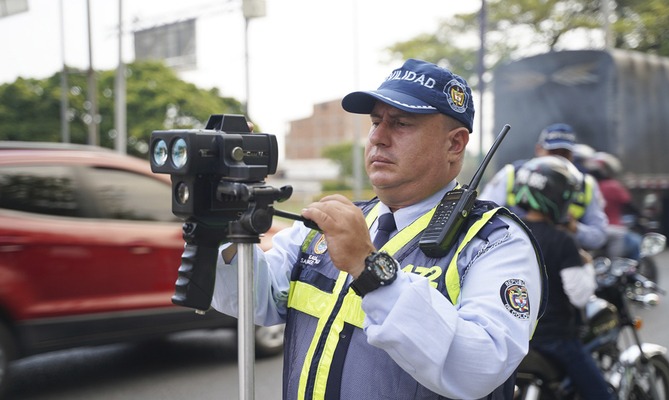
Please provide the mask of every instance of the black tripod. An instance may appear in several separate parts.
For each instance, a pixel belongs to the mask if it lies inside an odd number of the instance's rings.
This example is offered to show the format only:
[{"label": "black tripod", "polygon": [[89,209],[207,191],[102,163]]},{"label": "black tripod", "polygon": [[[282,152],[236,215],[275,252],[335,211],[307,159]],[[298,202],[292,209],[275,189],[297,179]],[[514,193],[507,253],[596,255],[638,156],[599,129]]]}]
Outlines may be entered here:
[{"label": "black tripod", "polygon": [[317,225],[301,216],[273,209],[273,203],[287,200],[292,194],[292,187],[286,186],[279,189],[270,186],[226,181],[220,181],[217,190],[217,197],[244,201],[248,208],[240,214],[239,219],[225,223],[212,223],[216,218],[188,219],[183,226],[183,237],[186,242],[172,303],[192,308],[198,313],[203,313],[210,308],[215,282],[215,268],[219,255],[219,245],[226,240],[237,246],[238,270],[238,344],[239,400],[254,400],[255,328],[254,317],[253,274],[253,246],[260,242],[260,236],[270,229],[274,215],[301,221],[311,228],[318,229]]}]

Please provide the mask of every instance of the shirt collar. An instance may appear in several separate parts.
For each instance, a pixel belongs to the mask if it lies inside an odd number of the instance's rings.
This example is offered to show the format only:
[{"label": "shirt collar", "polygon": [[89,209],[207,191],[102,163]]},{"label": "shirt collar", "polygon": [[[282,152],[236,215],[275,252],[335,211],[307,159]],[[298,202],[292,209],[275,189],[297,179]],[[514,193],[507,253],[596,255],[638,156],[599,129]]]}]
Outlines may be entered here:
[{"label": "shirt collar", "polygon": [[[456,186],[457,182],[454,180],[445,187],[423,200],[410,206],[401,208],[393,213],[398,231],[404,228],[429,211],[439,203],[447,191],[453,190]],[[390,212],[390,210],[388,206],[380,202],[379,215]]]}]

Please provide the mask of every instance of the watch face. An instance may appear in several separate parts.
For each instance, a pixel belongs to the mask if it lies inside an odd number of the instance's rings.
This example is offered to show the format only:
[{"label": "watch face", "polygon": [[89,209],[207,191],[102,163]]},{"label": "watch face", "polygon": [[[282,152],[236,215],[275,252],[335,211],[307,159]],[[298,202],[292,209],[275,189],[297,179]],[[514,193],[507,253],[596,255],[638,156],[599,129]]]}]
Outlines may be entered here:
[{"label": "watch face", "polygon": [[387,254],[383,253],[378,253],[374,261],[374,269],[378,277],[383,281],[388,280],[394,277],[397,272],[397,266],[395,261],[392,257]]}]

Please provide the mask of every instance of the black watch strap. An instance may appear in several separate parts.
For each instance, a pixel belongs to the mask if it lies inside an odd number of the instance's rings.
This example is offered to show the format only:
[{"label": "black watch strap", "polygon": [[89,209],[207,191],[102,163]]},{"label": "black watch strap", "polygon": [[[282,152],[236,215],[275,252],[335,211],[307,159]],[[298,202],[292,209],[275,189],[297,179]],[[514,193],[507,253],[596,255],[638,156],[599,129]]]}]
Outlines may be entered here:
[{"label": "black watch strap", "polygon": [[376,289],[381,286],[381,284],[373,273],[366,267],[358,277],[358,278],[353,281],[350,286],[356,294],[362,297],[366,294]]},{"label": "black watch strap", "polygon": [[396,278],[399,265],[390,255],[385,252],[372,252],[365,260],[365,267],[359,276],[352,282],[350,286],[356,294],[362,297],[366,294],[380,287],[392,283]]}]

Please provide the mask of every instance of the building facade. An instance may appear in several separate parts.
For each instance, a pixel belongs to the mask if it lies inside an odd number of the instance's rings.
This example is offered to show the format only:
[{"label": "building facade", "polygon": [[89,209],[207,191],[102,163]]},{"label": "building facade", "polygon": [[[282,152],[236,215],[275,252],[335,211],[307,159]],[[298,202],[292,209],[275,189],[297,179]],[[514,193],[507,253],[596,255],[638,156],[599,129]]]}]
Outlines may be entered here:
[{"label": "building facade", "polygon": [[322,150],[330,146],[348,142],[353,142],[355,137],[359,140],[365,137],[370,125],[369,116],[348,113],[342,109],[340,99],[314,105],[312,116],[290,122],[290,129],[285,138],[285,151],[286,159],[307,159],[322,158]]}]

